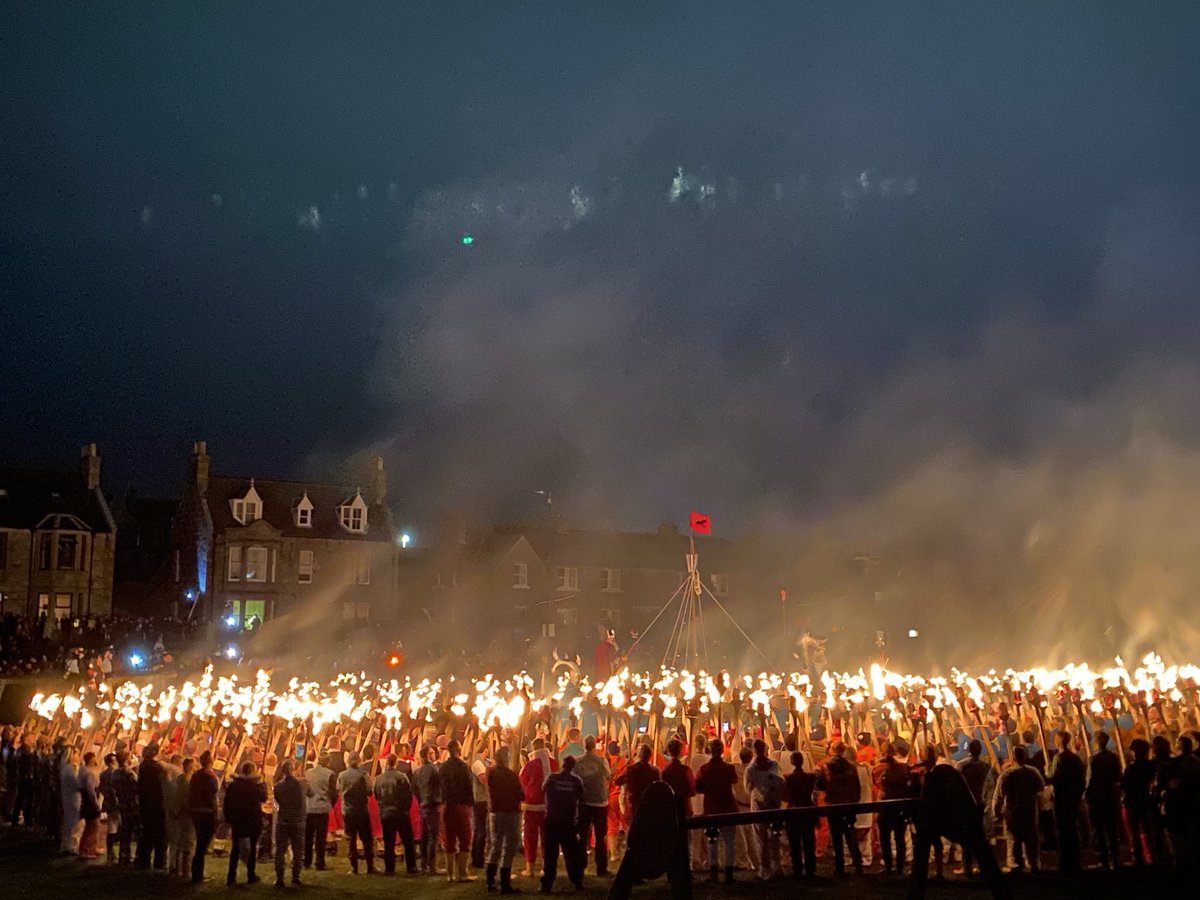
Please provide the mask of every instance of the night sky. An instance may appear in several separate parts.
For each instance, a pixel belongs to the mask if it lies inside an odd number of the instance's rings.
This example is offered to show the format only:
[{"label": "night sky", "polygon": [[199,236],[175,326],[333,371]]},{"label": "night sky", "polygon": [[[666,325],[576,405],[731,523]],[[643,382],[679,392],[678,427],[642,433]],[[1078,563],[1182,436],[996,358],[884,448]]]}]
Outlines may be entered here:
[{"label": "night sky", "polygon": [[[449,505],[517,515],[541,488],[575,521],[643,528],[701,507],[725,533],[813,523],[884,543],[913,535],[1028,554],[1048,540],[1069,567],[1136,540],[1157,548],[1198,524],[1200,153],[1200,21],[1195,4],[600,3],[104,4],[3,3],[0,163],[0,457],[67,465],[85,441],[99,442],[111,487],[176,492],[192,440],[206,437],[218,471],[240,475],[345,477],[373,451],[388,459],[393,501],[405,521],[425,521]],[[1113,589],[1144,597],[1146,580],[1129,573]],[[1193,584],[1174,569],[1167,594]]]}]

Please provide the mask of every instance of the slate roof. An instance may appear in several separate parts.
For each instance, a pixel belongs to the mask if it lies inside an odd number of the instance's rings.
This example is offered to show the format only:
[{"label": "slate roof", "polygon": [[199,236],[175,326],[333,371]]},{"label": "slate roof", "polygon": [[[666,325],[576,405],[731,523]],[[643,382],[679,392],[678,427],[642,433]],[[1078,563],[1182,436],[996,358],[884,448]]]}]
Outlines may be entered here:
[{"label": "slate roof", "polygon": [[[338,507],[351,501],[357,492],[357,488],[309,482],[256,479],[252,481],[263,505],[261,518],[285,536],[357,541],[389,541],[393,539],[386,510],[368,503],[367,532],[359,535],[348,531],[340,524]],[[206,495],[215,531],[243,527],[233,516],[230,500],[244,498],[251,485],[251,479],[220,476],[211,476]],[[293,510],[306,492],[313,506],[310,527],[296,526]]]},{"label": "slate roof", "polygon": [[99,491],[88,491],[79,473],[46,470],[0,469],[0,527],[33,531],[46,516],[71,515],[85,523],[94,533],[109,533],[113,527]]}]

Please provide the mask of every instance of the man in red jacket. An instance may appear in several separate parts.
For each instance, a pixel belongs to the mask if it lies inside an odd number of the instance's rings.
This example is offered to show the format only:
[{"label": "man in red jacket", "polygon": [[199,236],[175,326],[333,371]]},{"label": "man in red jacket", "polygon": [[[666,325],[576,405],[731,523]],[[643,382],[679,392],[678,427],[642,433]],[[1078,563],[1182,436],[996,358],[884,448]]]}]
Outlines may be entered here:
[{"label": "man in red jacket", "polygon": [[519,777],[524,794],[523,813],[523,848],[526,864],[523,876],[528,877],[533,875],[533,869],[538,853],[540,835],[545,821],[546,807],[544,785],[550,774],[558,771],[558,763],[546,749],[544,740],[539,737],[534,740],[530,757],[521,770]]},{"label": "man in red jacket", "polygon": [[[739,812],[733,789],[738,780],[735,767],[723,758],[724,744],[719,740],[713,740],[709,746],[710,760],[701,766],[696,781],[696,789],[703,797],[703,815],[734,813]],[[725,879],[726,884],[732,883],[735,864],[735,849],[736,829],[732,825],[720,829],[720,838],[723,850]],[[718,880],[718,863],[715,842],[709,848],[710,875],[708,881],[715,884]]]}]

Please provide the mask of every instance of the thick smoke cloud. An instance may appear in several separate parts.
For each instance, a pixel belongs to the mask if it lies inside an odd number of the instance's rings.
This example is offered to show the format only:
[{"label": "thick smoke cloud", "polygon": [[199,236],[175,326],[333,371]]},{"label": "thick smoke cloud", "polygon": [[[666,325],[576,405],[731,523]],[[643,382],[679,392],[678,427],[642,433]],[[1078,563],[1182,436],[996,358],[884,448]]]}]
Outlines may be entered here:
[{"label": "thick smoke cloud", "polygon": [[[1183,653],[1200,646],[1191,628],[1177,628],[1200,581],[1200,557],[1190,551],[1200,497],[1194,416],[1200,385],[1188,348],[1195,326],[1175,318],[1195,265],[1181,251],[1189,226],[1150,201],[1066,228],[1040,247],[1012,231],[1032,201],[958,173],[887,176],[912,190],[880,190],[885,180],[848,173],[754,173],[688,165],[646,178],[636,149],[620,168],[533,180],[499,178],[429,193],[415,210],[401,250],[420,272],[391,304],[420,310],[419,324],[390,347],[379,367],[388,392],[423,423],[418,432],[402,426],[391,449],[418,506],[459,505],[501,516],[532,507],[533,490],[553,490],[559,512],[571,523],[648,528],[695,505],[712,511],[726,531],[782,533],[785,552],[811,556],[814,533],[831,542],[831,552],[870,554],[932,636],[956,634],[959,653],[995,659],[1137,652],[1150,644]],[[821,566],[796,572],[807,593],[822,594]]]}]

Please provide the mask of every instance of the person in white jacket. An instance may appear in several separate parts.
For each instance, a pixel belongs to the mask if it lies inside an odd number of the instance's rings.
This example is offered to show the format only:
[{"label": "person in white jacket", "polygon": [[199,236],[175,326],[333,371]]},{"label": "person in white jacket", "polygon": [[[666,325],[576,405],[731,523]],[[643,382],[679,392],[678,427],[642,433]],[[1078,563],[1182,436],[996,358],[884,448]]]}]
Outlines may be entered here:
[{"label": "person in white jacket", "polygon": [[[872,846],[872,832],[874,825],[874,813],[860,813],[856,818],[855,825],[857,840],[860,850],[864,867],[870,867],[873,861]],[[870,802],[874,799],[872,777],[870,768],[866,763],[857,761],[857,753],[853,747],[847,744],[845,752],[845,757],[856,765],[860,786],[860,802]]]}]

